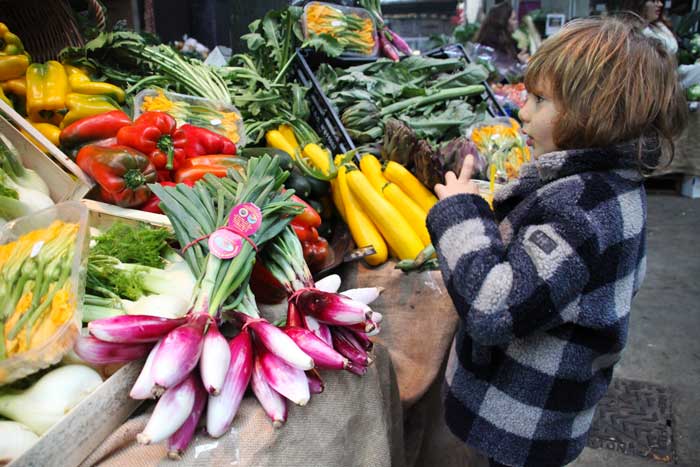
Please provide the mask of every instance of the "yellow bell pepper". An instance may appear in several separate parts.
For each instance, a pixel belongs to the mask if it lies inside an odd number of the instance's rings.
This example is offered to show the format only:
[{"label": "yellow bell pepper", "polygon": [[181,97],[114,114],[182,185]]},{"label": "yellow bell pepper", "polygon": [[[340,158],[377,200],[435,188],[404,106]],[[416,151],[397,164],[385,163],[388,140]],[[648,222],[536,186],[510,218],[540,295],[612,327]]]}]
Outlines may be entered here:
[{"label": "yellow bell pepper", "polygon": [[30,122],[32,126],[40,132],[44,136],[55,145],[58,146],[60,145],[60,137],[61,130],[58,126],[47,123],[42,123]]},{"label": "yellow bell pepper", "polygon": [[8,27],[4,23],[0,23],[0,81],[3,81],[16,78],[23,76],[29,64],[30,58],[25,52],[24,47],[18,36],[9,31]]},{"label": "yellow bell pepper", "polygon": [[68,78],[69,85],[72,91],[76,93],[92,95],[104,95],[110,97],[120,103],[124,103],[126,95],[124,90],[110,83],[96,81],[92,81],[86,72],[79,68],[68,65],[64,65]]},{"label": "yellow bell pepper", "polygon": [[104,113],[115,110],[120,110],[119,106],[114,100],[107,96],[103,95],[93,95],[74,93],[70,93],[66,95],[65,101],[68,112],[61,123],[60,127],[63,128],[80,119]]},{"label": "yellow bell pepper", "polygon": [[20,96],[26,96],[26,78],[23,76],[21,77],[0,82],[0,87],[5,93],[10,94],[14,94]]},{"label": "yellow bell pepper", "polygon": [[23,44],[18,36],[9,31],[9,29],[6,24],[0,22],[0,56],[19,55],[25,52]]},{"label": "yellow bell pepper", "polygon": [[43,64],[35,63],[29,66],[26,73],[27,95],[27,112],[31,120],[39,122],[48,120],[59,111],[66,107],[66,95],[68,92],[68,81],[66,73],[62,65],[56,61],[49,61]]},{"label": "yellow bell pepper", "polygon": [[18,78],[24,75],[29,65],[29,57],[26,55],[7,55],[5,56],[0,56],[0,81],[3,81]]},{"label": "yellow bell pepper", "polygon": [[2,89],[1,87],[0,90],[0,100],[1,100],[11,107],[14,108],[13,103],[7,98]]}]

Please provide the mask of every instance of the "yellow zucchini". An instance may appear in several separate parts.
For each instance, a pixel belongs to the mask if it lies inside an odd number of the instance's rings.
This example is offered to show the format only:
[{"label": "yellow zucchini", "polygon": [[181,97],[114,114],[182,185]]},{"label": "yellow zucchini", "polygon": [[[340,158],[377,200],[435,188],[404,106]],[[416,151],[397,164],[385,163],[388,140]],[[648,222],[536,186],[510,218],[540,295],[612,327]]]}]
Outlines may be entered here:
[{"label": "yellow zucchini", "polygon": [[288,142],[291,146],[295,148],[299,148],[299,145],[294,134],[293,130],[291,126],[287,124],[283,124],[278,127],[278,130]]},{"label": "yellow zucchini", "polygon": [[340,166],[336,181],[345,211],[345,217],[353,239],[358,247],[374,246],[375,254],[369,256],[364,258],[367,263],[373,266],[382,264],[387,260],[388,254],[387,245],[379,231],[367,215],[362,209],[353,195],[348,185],[346,175],[347,168],[344,166]]},{"label": "yellow zucchini", "polygon": [[430,237],[425,223],[427,214],[419,205],[403,192],[400,187],[386,179],[382,173],[381,168],[381,164],[377,158],[370,154],[365,154],[360,161],[360,166],[363,174],[367,177],[372,186],[392,204],[408,222],[411,227],[425,246],[431,243]]},{"label": "yellow zucchini", "polygon": [[389,181],[383,176],[381,164],[377,158],[370,154],[364,154],[360,161],[360,168],[362,172],[367,178],[374,189],[381,194],[384,186]]},{"label": "yellow zucchini", "polygon": [[347,219],[345,213],[345,209],[343,203],[337,178],[330,181],[330,186],[332,199],[335,206],[338,212],[343,220],[347,225]]},{"label": "yellow zucchini", "polygon": [[400,259],[414,259],[422,250],[424,246],[421,240],[397,209],[382,196],[377,193],[372,187],[366,176],[359,169],[347,173],[346,177],[349,188],[359,202],[359,204],[378,228],[382,235]]},{"label": "yellow zucchini", "polygon": [[287,140],[280,131],[276,130],[270,130],[265,135],[267,146],[282,150],[286,152],[294,159],[295,157],[295,148]]},{"label": "yellow zucchini", "polygon": [[413,200],[424,210],[428,212],[433,205],[438,201],[435,195],[431,192],[412,174],[404,167],[400,164],[391,160],[386,166],[384,173],[385,177],[390,181],[396,184]]},{"label": "yellow zucchini", "polygon": [[312,163],[316,168],[320,169],[323,173],[327,175],[330,169],[330,157],[328,153],[319,146],[315,144],[311,143],[306,145],[303,149],[303,153]]}]

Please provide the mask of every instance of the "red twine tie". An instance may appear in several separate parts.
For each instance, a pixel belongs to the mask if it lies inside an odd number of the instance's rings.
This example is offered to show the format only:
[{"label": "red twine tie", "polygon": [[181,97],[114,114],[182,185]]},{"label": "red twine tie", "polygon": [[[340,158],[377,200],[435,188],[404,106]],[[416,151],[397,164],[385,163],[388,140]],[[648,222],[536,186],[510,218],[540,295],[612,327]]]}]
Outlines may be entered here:
[{"label": "red twine tie", "polygon": [[[257,253],[259,251],[257,245],[248,236],[238,229],[234,227],[226,225],[216,230],[227,230],[232,232],[238,235],[248,242],[254,249]],[[186,250],[193,246],[199,242],[208,238],[215,232],[214,232],[200,237],[190,242],[184,247],[181,249],[181,253],[184,254]]]}]

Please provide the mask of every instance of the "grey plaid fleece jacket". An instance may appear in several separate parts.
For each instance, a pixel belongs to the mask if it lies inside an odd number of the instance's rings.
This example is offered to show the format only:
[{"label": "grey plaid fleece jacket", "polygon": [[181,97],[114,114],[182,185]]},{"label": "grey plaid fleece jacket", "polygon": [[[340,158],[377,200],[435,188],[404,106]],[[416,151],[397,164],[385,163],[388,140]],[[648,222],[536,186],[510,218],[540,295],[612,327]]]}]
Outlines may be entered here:
[{"label": "grey plaid fleece jacket", "polygon": [[630,303],[644,275],[646,200],[633,144],[604,149],[552,152],[522,167],[520,179],[503,187],[495,196],[493,213],[479,196],[457,195],[438,202],[428,214],[427,225],[438,254],[444,281],[460,317],[460,325],[450,353],[447,370],[446,421],[451,430],[465,442],[500,463],[512,466],[559,466],[574,460],[584,447],[596,405],[606,391],[626,341]]}]

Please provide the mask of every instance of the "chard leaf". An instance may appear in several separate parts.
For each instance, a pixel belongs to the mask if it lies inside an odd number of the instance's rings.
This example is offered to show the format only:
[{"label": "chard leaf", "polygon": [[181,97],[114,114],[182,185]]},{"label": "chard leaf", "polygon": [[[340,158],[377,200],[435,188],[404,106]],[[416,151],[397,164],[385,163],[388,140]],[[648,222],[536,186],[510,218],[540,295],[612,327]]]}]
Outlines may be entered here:
[{"label": "chard leaf", "polygon": [[240,37],[242,40],[246,41],[246,44],[249,50],[253,51],[257,50],[265,45],[265,41],[263,37],[258,33],[253,32],[253,33],[246,34]]}]

